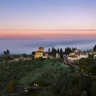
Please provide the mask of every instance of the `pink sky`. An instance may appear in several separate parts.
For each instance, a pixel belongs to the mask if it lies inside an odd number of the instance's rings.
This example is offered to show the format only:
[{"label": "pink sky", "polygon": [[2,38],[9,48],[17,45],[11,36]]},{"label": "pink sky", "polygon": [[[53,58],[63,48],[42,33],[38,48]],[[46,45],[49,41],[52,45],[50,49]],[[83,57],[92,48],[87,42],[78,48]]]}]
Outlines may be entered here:
[{"label": "pink sky", "polygon": [[84,30],[82,29],[83,30],[79,29],[81,30],[69,29],[60,29],[46,30],[37,30],[33,29],[35,30],[31,29],[0,29],[0,38],[68,38],[66,37],[72,38],[70,37],[76,38],[81,37],[79,38],[84,37],[86,38],[87,36],[88,38],[92,37],[96,37],[96,30],[90,30],[92,29],[87,30],[89,29]]},{"label": "pink sky", "polygon": [[[49,38],[72,37],[76,38],[80,37],[80,38],[85,36],[86,37],[90,38],[91,37],[96,37],[96,0],[10,0],[10,3],[9,0],[0,0],[0,9],[3,9],[1,10],[0,11],[0,38],[34,38],[32,37],[37,38]],[[67,34],[66,36],[63,34]]]}]

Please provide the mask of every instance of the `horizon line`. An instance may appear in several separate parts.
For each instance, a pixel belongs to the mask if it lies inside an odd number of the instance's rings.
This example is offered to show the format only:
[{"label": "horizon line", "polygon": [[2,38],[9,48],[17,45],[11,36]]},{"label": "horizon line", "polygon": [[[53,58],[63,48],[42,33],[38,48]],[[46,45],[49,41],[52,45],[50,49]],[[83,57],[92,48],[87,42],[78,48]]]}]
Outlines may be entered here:
[{"label": "horizon line", "polygon": [[33,29],[29,28],[0,28],[0,30],[26,30],[39,31],[96,31],[96,29],[69,29],[71,28],[67,29],[37,29],[31,28]]},{"label": "horizon line", "polygon": [[17,39],[53,39],[51,38],[55,39],[66,38],[96,38],[96,34],[52,34],[48,33],[50,34],[34,34],[32,35],[33,34],[29,35],[15,34],[17,35],[13,34],[2,35],[1,34],[0,39],[12,39],[10,38]]}]

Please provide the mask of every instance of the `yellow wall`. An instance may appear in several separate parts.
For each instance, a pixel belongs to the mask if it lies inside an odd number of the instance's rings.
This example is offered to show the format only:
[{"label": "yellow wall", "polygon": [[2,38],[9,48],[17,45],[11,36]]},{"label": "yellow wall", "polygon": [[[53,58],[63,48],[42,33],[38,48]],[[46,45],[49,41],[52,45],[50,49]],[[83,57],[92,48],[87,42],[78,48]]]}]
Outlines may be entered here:
[{"label": "yellow wall", "polygon": [[78,57],[73,57],[75,58],[70,57],[66,57],[70,60],[73,61],[78,60]]},{"label": "yellow wall", "polygon": [[38,58],[43,57],[43,52],[36,52],[35,54],[35,58]]}]

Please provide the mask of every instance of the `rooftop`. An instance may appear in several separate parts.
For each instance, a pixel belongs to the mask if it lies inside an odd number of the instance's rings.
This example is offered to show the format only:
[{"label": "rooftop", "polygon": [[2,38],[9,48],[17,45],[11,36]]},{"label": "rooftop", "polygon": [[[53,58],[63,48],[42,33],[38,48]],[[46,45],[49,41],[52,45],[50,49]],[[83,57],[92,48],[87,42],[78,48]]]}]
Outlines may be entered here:
[{"label": "rooftop", "polygon": [[44,49],[44,47],[39,47],[39,49]]}]

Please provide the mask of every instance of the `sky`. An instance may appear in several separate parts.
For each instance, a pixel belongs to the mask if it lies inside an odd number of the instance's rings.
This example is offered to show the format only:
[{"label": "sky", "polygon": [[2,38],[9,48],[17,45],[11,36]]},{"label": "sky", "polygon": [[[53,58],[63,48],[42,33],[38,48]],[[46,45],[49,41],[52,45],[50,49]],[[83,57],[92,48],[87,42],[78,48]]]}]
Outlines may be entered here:
[{"label": "sky", "polygon": [[[47,38],[51,37],[49,36],[56,37],[57,39],[58,35],[62,37],[62,34],[66,34],[73,35],[76,37],[74,34],[87,34],[89,38],[91,36],[96,37],[96,0],[0,0],[0,38],[5,38],[10,37],[8,38],[17,37],[38,37],[36,38],[43,37],[49,37]],[[81,36],[82,38],[82,35]]]}]

